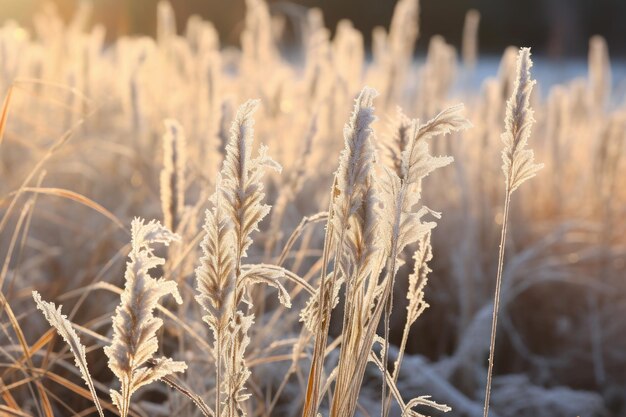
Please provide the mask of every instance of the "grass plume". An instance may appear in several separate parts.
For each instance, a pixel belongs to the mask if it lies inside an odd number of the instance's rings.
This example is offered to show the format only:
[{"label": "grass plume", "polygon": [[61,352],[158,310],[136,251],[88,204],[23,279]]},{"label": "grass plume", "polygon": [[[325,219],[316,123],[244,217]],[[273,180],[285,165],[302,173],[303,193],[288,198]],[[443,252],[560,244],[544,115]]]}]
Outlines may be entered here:
[{"label": "grass plume", "polygon": [[109,366],[121,383],[120,391],[111,390],[111,398],[123,417],[128,415],[130,407],[130,400],[133,393],[141,387],[173,373],[185,371],[186,363],[163,357],[153,360],[158,349],[157,330],[162,326],[163,320],[152,315],[161,297],[171,294],[180,305],[182,301],[176,283],[162,278],[155,279],[148,272],[155,267],[164,264],[165,260],[155,255],[153,245],[157,243],[168,245],[179,238],[155,220],[145,223],[142,219],[134,218],[131,229],[131,250],[125,276],[125,285],[120,304],[113,319],[113,338],[111,344],[103,349],[109,360]]},{"label": "grass plume", "polygon": [[501,135],[504,146],[502,153],[503,164],[502,168],[505,178],[505,197],[502,228],[498,261],[498,268],[494,298],[491,331],[488,368],[484,407],[484,417],[488,416],[491,391],[498,314],[502,281],[505,247],[511,196],[513,192],[524,182],[535,175],[544,165],[534,163],[534,154],[532,150],[526,148],[534,121],[533,112],[530,106],[530,97],[535,81],[531,79],[530,69],[533,65],[530,56],[530,48],[520,48],[517,60],[516,77],[512,94],[507,103],[505,123],[505,132]]}]

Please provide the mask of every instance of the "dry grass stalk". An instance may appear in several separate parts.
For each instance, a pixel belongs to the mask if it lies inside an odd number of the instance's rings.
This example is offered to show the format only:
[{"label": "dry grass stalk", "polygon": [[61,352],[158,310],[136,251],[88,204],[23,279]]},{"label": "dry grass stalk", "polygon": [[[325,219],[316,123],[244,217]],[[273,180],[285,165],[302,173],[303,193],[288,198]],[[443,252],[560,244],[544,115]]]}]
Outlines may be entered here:
[{"label": "dry grass stalk", "polygon": [[41,310],[49,324],[55,328],[69,347],[75,359],[75,365],[79,370],[83,379],[88,387],[91,394],[98,413],[101,417],[104,417],[103,410],[96,392],[94,384],[88,369],[86,358],[86,351],[71,323],[61,312],[62,305],[57,308],[52,302],[46,302],[42,300],[40,295],[37,291],[33,291],[32,295],[37,305],[37,309]]},{"label": "dry grass stalk", "polygon": [[200,265],[196,270],[196,276],[198,295],[196,299],[207,314],[203,318],[213,332],[216,371],[215,408],[217,415],[220,416],[221,410],[222,357],[224,347],[226,343],[226,329],[231,318],[232,305],[235,301],[234,296],[236,278],[235,271],[235,254],[233,250],[235,243],[234,226],[230,218],[226,216],[223,208],[220,189],[222,182],[219,175],[216,186],[218,190],[212,197],[213,209],[206,211],[204,230],[206,234],[201,244],[203,256],[200,260]]},{"label": "dry grass stalk", "polygon": [[384,226],[379,220],[384,213],[379,197],[378,185],[371,174],[366,183],[366,190],[362,205],[354,215],[351,224],[346,246],[347,252],[342,262],[341,268],[346,277],[345,303],[342,334],[342,342],[331,411],[331,416],[344,415],[343,405],[347,395],[353,397],[355,402],[358,395],[355,391],[359,384],[352,380],[360,363],[353,358],[358,357],[364,337],[364,330],[371,317],[372,306],[381,290],[377,286],[380,273],[384,263],[382,262],[386,248],[384,244],[387,231],[383,230]]},{"label": "dry grass stalk", "polygon": [[163,324],[162,320],[152,315],[161,297],[171,294],[180,305],[182,301],[175,282],[152,278],[149,274],[149,270],[165,263],[164,259],[153,254],[153,244],[160,243],[166,245],[179,238],[156,221],[153,220],[146,224],[142,219],[134,218],[131,230],[132,244],[125,276],[125,287],[121,297],[121,303],[117,308],[113,323],[113,342],[103,350],[109,359],[109,367],[120,381],[121,385],[120,391],[111,390],[112,401],[118,408],[122,417],[127,417],[130,406],[130,398],[136,390],[161,378],[176,372],[183,372],[187,367],[185,363],[162,357],[153,361],[153,356],[158,351],[157,331]]},{"label": "dry grass stalk", "polygon": [[[428,281],[428,275],[431,270],[428,265],[428,261],[432,260],[431,231],[427,231],[420,240],[418,249],[413,256],[414,262],[414,271],[409,277],[408,281],[409,283],[407,295],[409,302],[407,308],[407,316],[400,345],[398,349],[398,357],[394,363],[394,367],[392,375],[392,380],[394,384],[397,382],[405,351],[411,327],[421,315],[429,306],[424,297],[424,289]],[[382,410],[389,410],[391,397],[389,395]]]},{"label": "dry grass stalk", "polygon": [[[347,271],[340,271],[344,254],[345,235],[351,216],[361,207],[366,189],[365,185],[370,176],[374,159],[374,149],[370,139],[372,132],[370,125],[375,119],[373,113],[373,100],[377,93],[374,89],[365,87],[355,101],[354,110],[349,121],[344,128],[344,137],[345,147],[341,154],[332,190],[331,206],[324,249],[323,263],[326,266],[330,249],[330,244],[334,244],[334,258],[339,267],[336,266],[327,282],[326,267],[322,269],[320,289],[317,294],[317,318],[314,323],[308,323],[308,327],[315,328],[315,341],[303,413],[303,417],[312,417],[316,415],[319,407],[320,383],[324,360],[333,301],[338,290],[338,282],[340,274],[345,280]],[[315,305],[312,299],[308,305]],[[307,317],[312,320],[313,315]]]},{"label": "dry grass stalk", "polygon": [[[385,320],[384,324],[385,334],[385,348],[382,362],[385,372],[387,367],[387,346],[389,339],[389,321],[393,305],[392,291],[397,271],[401,264],[399,256],[407,245],[415,242],[436,225],[432,222],[422,223],[421,218],[428,213],[436,214],[424,207],[414,212],[414,208],[421,198],[421,184],[423,179],[436,169],[452,163],[452,157],[434,157],[430,155],[427,140],[434,137],[464,130],[472,125],[462,116],[463,106],[458,104],[443,111],[427,123],[419,127],[417,119],[411,122],[409,137],[410,141],[402,152],[401,170],[400,175],[390,169],[386,169],[386,183],[384,187],[386,194],[385,202],[387,206],[388,213],[385,217],[391,220],[388,226],[391,231],[390,241],[388,245],[387,271],[382,283],[383,293],[380,303],[385,305]],[[388,414],[388,403],[385,390],[386,384],[383,384],[383,417]]]},{"label": "dry grass stalk", "polygon": [[516,76],[512,95],[507,103],[505,123],[505,131],[502,135],[502,140],[505,146],[502,152],[503,163],[502,168],[505,178],[505,199],[503,213],[503,221],[500,244],[492,320],[489,359],[484,407],[484,417],[488,417],[491,389],[498,313],[500,298],[505,246],[511,195],[524,181],[535,176],[538,171],[542,168],[544,164],[534,164],[534,152],[526,147],[534,121],[533,112],[530,106],[530,98],[532,89],[536,82],[531,79],[530,69],[533,65],[530,56],[530,48],[521,48],[518,54]]},{"label": "dry grass stalk", "polygon": [[203,318],[211,328],[215,340],[216,390],[215,407],[216,415],[230,417],[247,415],[244,403],[250,395],[245,392],[245,385],[250,373],[244,358],[245,350],[250,341],[248,333],[255,317],[238,309],[240,302],[245,300],[248,285],[263,283],[277,288],[280,302],[287,307],[291,305],[289,295],[280,282],[286,276],[283,268],[264,265],[242,265],[242,258],[247,256],[247,250],[252,243],[250,235],[270,210],[270,206],[261,203],[264,197],[262,179],[266,166],[280,171],[280,166],[267,155],[267,147],[261,146],[258,158],[251,159],[254,120],[252,116],[258,107],[258,100],[249,100],[240,107],[231,127],[231,136],[226,148],[226,157],[217,182],[215,193],[212,197],[213,209],[207,210],[204,228],[206,235],[201,245],[204,255],[196,272],[198,295],[197,300],[208,314]]},{"label": "dry grass stalk", "polygon": [[386,44],[383,52],[385,55],[384,62],[387,67],[387,83],[383,91],[385,105],[389,104],[393,97],[403,93],[403,89],[406,82],[408,70],[411,64],[415,47],[419,34],[419,21],[420,5],[418,0],[401,0],[396,3],[394,10]]},{"label": "dry grass stalk", "polygon": [[251,374],[250,370],[246,366],[244,354],[250,340],[248,332],[253,322],[254,317],[251,315],[247,315],[240,311],[237,311],[229,323],[229,327],[226,333],[226,340],[224,344],[225,364],[225,369],[224,392],[225,396],[223,416],[230,417],[246,416],[247,414],[244,403],[251,395],[245,391],[246,382]]},{"label": "dry grass stalk", "polygon": [[[337,176],[339,194],[335,199],[333,210],[338,250],[335,257],[340,261],[333,274],[338,270],[346,281],[346,297],[340,356],[333,399],[330,415],[334,417],[354,415],[361,383],[383,309],[386,311],[385,338],[383,349],[383,370],[386,374],[386,344],[388,340],[388,319],[392,306],[391,295],[395,274],[400,264],[399,255],[406,245],[416,241],[436,224],[422,223],[421,218],[431,210],[423,208],[414,212],[414,207],[420,199],[421,180],[434,170],[451,162],[451,158],[433,157],[428,153],[427,138],[465,129],[470,125],[461,115],[462,106],[456,106],[443,112],[421,128],[416,120],[404,127],[409,133],[403,132],[400,136],[407,135],[409,139],[404,149],[394,152],[401,155],[401,163],[395,164],[400,173],[386,168],[385,182],[379,186],[374,179],[373,168],[362,168],[374,163],[353,150],[358,149],[346,134],[346,145]],[[365,162],[360,162],[359,171],[344,169],[349,166],[349,155],[358,155]],[[381,282],[378,277],[386,260],[387,273]],[[340,219],[347,219],[350,223],[349,229]],[[354,199],[354,189],[360,193]],[[388,223],[379,219],[391,219]],[[382,398],[386,398],[385,389]],[[376,197],[379,192],[383,197]]]},{"label": "dry grass stalk", "polygon": [[164,226],[173,231],[177,231],[182,217],[185,205],[185,171],[187,155],[186,154],[186,141],[184,131],[180,123],[173,119],[164,120],[165,132],[163,136],[163,167],[160,178],[160,189],[162,209],[164,218]]},{"label": "dry grass stalk", "polygon": [[591,38],[589,42],[589,54],[588,58],[589,74],[589,87],[590,103],[592,111],[600,111],[608,107],[611,88],[611,69],[607,43],[602,36],[596,35]]},{"label": "dry grass stalk", "polygon": [[480,20],[480,12],[474,9],[470,9],[466,14],[463,30],[462,49],[463,65],[468,69],[473,70],[476,65],[478,54],[478,32]]}]

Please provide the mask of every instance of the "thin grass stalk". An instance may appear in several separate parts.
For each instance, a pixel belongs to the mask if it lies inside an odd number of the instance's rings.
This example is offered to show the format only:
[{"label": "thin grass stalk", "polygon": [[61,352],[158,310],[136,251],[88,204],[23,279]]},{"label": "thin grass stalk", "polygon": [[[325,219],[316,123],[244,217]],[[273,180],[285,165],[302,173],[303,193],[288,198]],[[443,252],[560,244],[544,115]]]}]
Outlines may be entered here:
[{"label": "thin grass stalk", "polygon": [[[394,369],[392,375],[392,379],[394,386],[397,382],[400,368],[402,364],[411,327],[413,324],[429,306],[424,300],[424,288],[428,280],[427,274],[431,271],[427,264],[432,258],[432,247],[430,241],[430,232],[428,232],[424,238],[420,241],[420,247],[414,256],[415,264],[413,273],[409,278],[409,285],[407,297],[409,304],[407,307],[407,318],[403,330],[401,342],[398,352],[398,356],[394,364]],[[383,414],[389,412],[392,393],[390,392],[383,407]]]},{"label": "thin grass stalk", "polygon": [[[394,242],[390,259],[393,261],[387,271],[387,275],[385,281],[390,289],[388,296],[385,300],[384,323],[384,335],[385,345],[383,351],[382,365],[383,367],[383,375],[387,372],[388,364],[388,352],[389,330],[391,314],[393,306],[393,288],[395,279],[398,250],[397,242]],[[393,236],[399,236],[399,223],[402,213],[402,205],[406,191],[407,182],[404,182],[401,189],[396,206],[396,214],[398,220],[394,225]],[[384,400],[387,398],[386,391],[387,385],[383,379],[381,399],[383,398],[382,417],[387,417],[389,410],[389,401]]]},{"label": "thin grass stalk", "polygon": [[[294,230],[285,244],[276,264],[279,265],[283,265],[288,256],[291,249],[297,240],[303,232],[307,225],[319,222],[324,220],[328,220],[328,212],[323,211],[310,216],[303,217],[298,225]],[[292,270],[297,271],[295,268]]]},{"label": "thin grass stalk", "polygon": [[503,214],[503,222],[500,241],[498,260],[498,265],[492,318],[490,344],[490,350],[488,364],[487,382],[485,390],[485,400],[483,417],[488,417],[492,380],[496,336],[497,322],[500,300],[501,286],[503,269],[504,257],[509,210],[511,197],[511,192],[507,189],[505,199]]},{"label": "thin grass stalk", "polygon": [[[319,330],[315,338],[314,349],[310,367],[304,406],[303,407],[303,417],[314,417],[318,407],[319,401],[319,387],[324,358],[328,332],[329,320],[325,320],[326,315],[325,313],[326,307],[324,290],[326,286],[325,280],[327,273],[328,259],[330,255],[329,249],[332,244],[333,228],[333,208],[334,198],[331,198],[329,205],[327,224],[323,251],[318,303],[319,307],[318,312],[318,322]],[[334,192],[336,185],[336,177],[332,189]],[[333,288],[331,288],[329,298],[332,298]]]},{"label": "thin grass stalk", "polygon": [[104,417],[103,411],[96,392],[94,384],[89,371],[86,359],[86,351],[74,329],[71,322],[61,312],[61,307],[57,308],[53,303],[49,303],[42,300],[40,295],[34,290],[32,294],[37,306],[37,308],[41,310],[49,324],[57,330],[69,347],[75,359],[75,365],[79,370],[84,381],[88,387],[99,416]]},{"label": "thin grass stalk", "polygon": [[[419,202],[421,195],[422,180],[435,169],[448,165],[453,159],[449,157],[434,157],[429,154],[426,139],[466,129],[472,125],[461,115],[462,105],[457,105],[440,112],[437,116],[422,126],[418,126],[418,120],[411,121],[409,126],[409,142],[406,149],[402,151],[401,176],[389,168],[389,201],[393,206],[393,211],[389,213],[391,218],[391,237],[389,255],[385,277],[382,282],[385,287],[385,296],[379,300],[385,305],[384,328],[385,335],[382,356],[383,371],[387,373],[390,316],[393,306],[393,290],[397,268],[397,259],[407,244],[418,241],[428,230],[434,228],[436,223],[422,223],[420,219],[428,212],[439,218],[438,214],[427,209],[423,208],[414,213],[413,207]],[[390,403],[386,391],[386,384],[383,380],[382,391],[381,417],[387,417]],[[411,228],[406,225],[408,218],[405,216],[412,216],[410,223],[414,224]]]},{"label": "thin grass stalk", "polygon": [[222,351],[221,346],[222,344],[220,339],[221,335],[220,334],[216,334],[217,341],[215,345],[215,364],[216,368],[215,389],[215,404],[216,416],[221,416],[221,386],[222,380],[221,375],[221,371]]},{"label": "thin grass stalk", "polygon": [[533,111],[530,106],[530,97],[535,81],[531,79],[530,69],[533,65],[530,56],[530,48],[521,48],[518,53],[516,75],[512,94],[507,103],[505,123],[505,131],[502,135],[502,140],[505,145],[502,151],[502,168],[505,178],[505,200],[503,214],[503,223],[500,244],[492,320],[489,359],[483,416],[488,417],[489,411],[495,346],[500,297],[506,235],[511,197],[512,193],[524,182],[533,177],[544,165],[534,163],[534,152],[530,149],[526,149],[527,143],[531,133],[531,128],[534,122]]},{"label": "thin grass stalk", "polygon": [[[366,331],[363,339],[364,341],[361,345],[356,357],[357,365],[354,372],[355,377],[352,381],[351,390],[344,398],[349,402],[343,401],[340,406],[339,411],[336,411],[334,415],[338,417],[350,416],[354,414],[354,410],[358,396],[359,389],[363,380],[365,368],[367,364],[368,360],[362,360],[363,357],[369,357],[376,332],[383,310],[384,302],[379,302],[372,313],[368,322],[364,327]],[[385,299],[388,295],[388,287],[387,285],[380,299]],[[344,412],[346,409],[351,410],[351,413]]]}]

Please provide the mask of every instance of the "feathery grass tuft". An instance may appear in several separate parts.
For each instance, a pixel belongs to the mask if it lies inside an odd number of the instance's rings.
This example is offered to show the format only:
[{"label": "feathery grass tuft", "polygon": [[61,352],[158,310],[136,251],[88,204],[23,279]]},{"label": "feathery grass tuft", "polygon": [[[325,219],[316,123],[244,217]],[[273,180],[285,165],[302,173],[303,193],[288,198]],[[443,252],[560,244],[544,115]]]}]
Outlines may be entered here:
[{"label": "feathery grass tuft", "polygon": [[264,196],[262,179],[266,166],[280,171],[281,167],[267,155],[267,147],[261,146],[258,158],[251,159],[254,120],[252,116],[258,107],[258,100],[249,100],[240,107],[230,129],[230,139],[226,147],[226,157],[216,183],[216,190],[211,199],[214,208],[206,211],[204,230],[206,234],[201,244],[204,255],[196,272],[198,295],[196,299],[207,314],[203,318],[211,329],[214,337],[215,363],[216,368],[215,401],[216,415],[231,417],[247,415],[243,403],[251,396],[245,392],[245,385],[250,373],[244,361],[245,350],[250,341],[248,333],[255,317],[238,310],[239,302],[244,301],[251,305],[251,301],[245,298],[250,284],[262,283],[275,287],[279,293],[279,301],[286,307],[292,306],[289,294],[280,282],[286,275],[281,267],[272,268],[264,265],[242,265],[242,258],[247,256],[247,249],[253,242],[250,236],[270,210],[270,206],[262,203]]},{"label": "feathery grass tuft", "polygon": [[530,106],[530,96],[536,81],[531,79],[530,69],[533,65],[530,56],[530,48],[521,48],[518,53],[516,75],[512,94],[507,103],[505,123],[505,131],[502,135],[502,140],[505,146],[502,152],[503,163],[502,167],[505,177],[505,197],[496,282],[493,307],[488,367],[483,416],[488,417],[490,400],[498,316],[503,270],[505,246],[511,197],[512,193],[526,180],[535,176],[538,171],[542,168],[544,164],[535,164],[533,151],[525,148],[531,133],[531,127],[534,122],[533,111]]},{"label": "feathery grass tuft", "polygon": [[51,302],[44,302],[37,291],[33,291],[32,296],[36,303],[39,310],[41,310],[50,325],[55,328],[69,347],[75,359],[75,365],[79,370],[83,379],[88,387],[99,415],[104,417],[103,410],[96,392],[94,384],[89,371],[86,359],[86,351],[71,323],[61,311],[62,306],[57,307]]},{"label": "feathery grass tuft", "polygon": [[514,84],[512,96],[507,102],[505,125],[505,131],[502,135],[502,140],[505,146],[502,152],[503,163],[502,168],[506,180],[507,193],[512,192],[528,179],[534,177],[544,164],[534,164],[534,151],[526,148],[532,126],[535,121],[533,117],[533,111],[530,105],[530,96],[536,81],[531,79],[530,70],[532,63],[530,56],[530,48],[521,48],[517,60],[517,74]]},{"label": "feathery grass tuft", "polygon": [[254,120],[252,116],[258,108],[259,100],[249,100],[240,107],[232,123],[230,131],[230,139],[226,147],[226,155],[222,170],[222,184],[220,188],[228,214],[231,218],[235,229],[237,255],[236,260],[247,255],[246,251],[252,242],[250,235],[253,231],[258,229],[258,223],[270,212],[270,206],[260,203],[264,197],[262,178],[266,167],[281,172],[281,167],[267,155],[268,148],[262,145],[257,158],[251,158],[254,132]]},{"label": "feathery grass tuft", "polygon": [[151,269],[165,263],[164,259],[153,254],[153,244],[160,243],[166,245],[180,238],[154,220],[146,224],[143,219],[135,218],[132,223],[131,234],[132,238],[131,249],[125,275],[125,287],[113,321],[113,342],[103,350],[109,359],[109,367],[120,381],[121,385],[120,391],[111,390],[112,401],[117,407],[122,417],[126,417],[129,411],[131,395],[141,387],[173,373],[185,371],[186,363],[166,358],[152,359],[158,349],[157,332],[162,325],[162,320],[152,315],[161,297],[171,294],[180,305],[182,300],[174,281],[153,278],[149,273]]},{"label": "feathery grass tuft", "polygon": [[[309,313],[302,316],[306,320],[313,320],[313,323],[308,323],[307,328],[315,328],[315,341],[302,417],[314,417],[318,412],[322,370],[324,361],[331,313],[341,280],[347,278],[347,271],[339,271],[344,256],[345,234],[352,216],[362,205],[367,182],[371,179],[375,153],[371,138],[373,131],[370,126],[375,119],[373,101],[378,94],[373,88],[365,87],[356,98],[352,115],[344,128],[344,149],[341,153],[332,189],[331,208],[327,228],[323,259],[324,266],[321,272],[320,290],[313,296],[318,298],[317,303],[310,299],[307,307],[317,311],[316,317]],[[330,244],[334,245],[334,260],[338,263],[330,277],[326,277],[326,265],[331,249]]]}]

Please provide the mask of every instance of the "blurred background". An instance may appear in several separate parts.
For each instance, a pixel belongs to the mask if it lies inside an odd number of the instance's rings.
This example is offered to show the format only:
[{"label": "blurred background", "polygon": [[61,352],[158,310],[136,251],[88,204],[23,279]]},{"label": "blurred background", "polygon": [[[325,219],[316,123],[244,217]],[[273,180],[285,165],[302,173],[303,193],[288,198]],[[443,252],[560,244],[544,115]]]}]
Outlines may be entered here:
[{"label": "blurred background", "polygon": [[[418,52],[424,52],[429,38],[435,34],[442,34],[447,41],[455,46],[460,46],[464,16],[468,9],[475,8],[481,12],[480,33],[480,43],[481,53],[500,54],[507,45],[532,46],[535,53],[555,59],[586,56],[589,37],[598,34],[606,38],[612,58],[626,58],[626,0],[423,0],[421,4],[420,39],[417,45]],[[353,21],[355,27],[364,33],[366,44],[370,42],[372,29],[379,25],[387,26],[391,19],[395,0],[292,0],[288,1],[268,0],[273,14],[286,16],[286,32],[297,25],[291,25],[303,16],[304,8],[317,7],[322,8],[327,27],[334,28],[340,19],[348,18]],[[109,39],[125,34],[141,34],[154,35],[156,6],[158,0],[93,0],[96,22],[106,25]],[[212,21],[218,30],[223,44],[237,44],[244,20],[244,0],[172,0],[180,29],[190,15],[197,14]],[[27,27],[34,10],[46,3],[54,3],[63,17],[68,18],[81,0],[0,0],[0,21],[11,17]],[[292,33],[297,40],[298,33]]]}]

